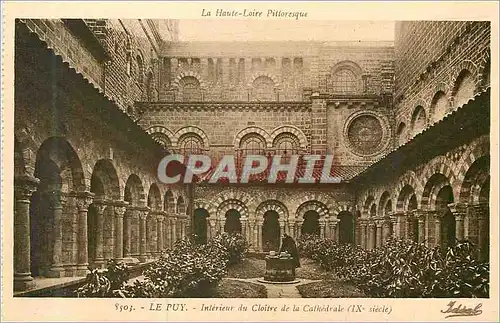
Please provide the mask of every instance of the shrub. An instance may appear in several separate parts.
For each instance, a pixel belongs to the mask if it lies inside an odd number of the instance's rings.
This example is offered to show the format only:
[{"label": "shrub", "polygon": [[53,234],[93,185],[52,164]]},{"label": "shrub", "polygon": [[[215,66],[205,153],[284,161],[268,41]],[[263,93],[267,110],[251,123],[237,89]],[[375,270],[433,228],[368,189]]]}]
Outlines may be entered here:
[{"label": "shrub", "polygon": [[119,291],[123,288],[124,284],[128,279],[128,270],[125,264],[116,262],[115,260],[109,260],[107,263],[107,267],[105,271],[100,271],[97,269],[89,268],[90,272],[87,274],[85,284],[77,289],[76,292],[77,297],[111,297],[119,295]]},{"label": "shrub", "polygon": [[228,265],[241,261],[248,249],[247,243],[241,234],[233,234],[223,233],[216,236],[205,244],[199,244],[193,239],[177,241],[171,249],[165,250],[161,257],[152,263],[148,269],[143,272],[144,278],[136,281],[130,285],[124,285],[128,278],[128,273],[125,265],[110,261],[107,270],[103,272],[93,270],[88,274],[86,284],[77,291],[79,297],[112,297],[117,296],[129,298],[131,297],[150,298],[187,297],[208,297],[213,295],[215,287],[226,274]]},{"label": "shrub", "polygon": [[338,245],[332,240],[307,237],[299,243],[302,253],[319,263],[322,268],[334,271],[342,278],[352,282],[372,297],[489,297],[489,265],[478,261],[474,256],[476,253],[471,243],[466,241],[458,242],[455,246],[445,249],[427,247],[423,244],[407,240],[390,240],[382,247],[371,250],[364,250],[356,246],[348,245]]},{"label": "shrub", "polygon": [[210,240],[208,245],[215,249],[219,252],[224,252],[230,264],[234,264],[239,263],[246,254],[248,250],[248,243],[240,233],[234,233],[230,234],[225,232],[215,236],[214,238]]}]

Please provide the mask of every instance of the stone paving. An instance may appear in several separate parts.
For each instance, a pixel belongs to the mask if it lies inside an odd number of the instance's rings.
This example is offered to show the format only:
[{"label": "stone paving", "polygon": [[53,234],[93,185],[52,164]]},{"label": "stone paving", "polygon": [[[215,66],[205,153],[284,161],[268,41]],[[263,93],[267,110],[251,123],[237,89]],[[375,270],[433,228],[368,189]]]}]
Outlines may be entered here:
[{"label": "stone paving", "polygon": [[262,285],[266,287],[267,291],[268,298],[300,298],[302,297],[296,287],[300,285],[318,281],[319,280],[303,279],[299,279],[299,283],[287,284],[282,284],[264,283],[258,280],[262,278],[251,278],[247,279],[237,278],[223,278],[229,280],[235,280],[257,284]]}]

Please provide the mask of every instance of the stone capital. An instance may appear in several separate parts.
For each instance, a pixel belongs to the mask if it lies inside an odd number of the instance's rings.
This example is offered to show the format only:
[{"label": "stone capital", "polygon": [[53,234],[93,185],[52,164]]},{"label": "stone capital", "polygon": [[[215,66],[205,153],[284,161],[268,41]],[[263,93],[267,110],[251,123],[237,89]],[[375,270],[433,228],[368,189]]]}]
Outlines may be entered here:
[{"label": "stone capital", "polygon": [[94,199],[93,203],[92,204],[95,208],[98,214],[101,215],[103,214],[105,210],[108,205],[108,202],[104,200],[100,199]]},{"label": "stone capital", "polygon": [[463,203],[451,203],[447,205],[450,210],[455,216],[460,215],[465,215],[466,214],[468,205]]},{"label": "stone capital", "polygon": [[123,218],[125,212],[128,205],[128,202],[123,201],[119,200],[120,201],[113,201],[114,211],[115,216],[119,218]]},{"label": "stone capital", "polygon": [[77,192],[75,196],[76,198],[76,204],[79,212],[85,212],[89,209],[88,208],[93,201],[95,194],[87,191],[83,191],[85,192]]},{"label": "stone capital", "polygon": [[14,177],[14,192],[16,200],[30,200],[31,196],[36,190],[40,180],[34,177],[27,175],[22,175]]},{"label": "stone capital", "polygon": [[415,209],[409,212],[412,216],[413,217],[419,220],[424,220],[425,218],[426,212],[420,209]]},{"label": "stone capital", "polygon": [[155,214],[156,218],[156,219],[158,222],[162,222],[164,221],[166,216],[164,212],[162,211],[163,212],[159,212]]}]

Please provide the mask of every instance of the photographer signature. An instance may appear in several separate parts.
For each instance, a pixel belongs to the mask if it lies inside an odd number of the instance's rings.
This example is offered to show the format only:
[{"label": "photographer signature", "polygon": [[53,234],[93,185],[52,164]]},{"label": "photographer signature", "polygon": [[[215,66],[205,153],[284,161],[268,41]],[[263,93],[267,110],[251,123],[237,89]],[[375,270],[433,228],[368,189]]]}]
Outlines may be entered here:
[{"label": "photographer signature", "polygon": [[477,316],[481,314],[482,314],[482,309],[481,311],[482,303],[477,304],[475,307],[468,307],[456,302],[457,301],[451,301],[451,302],[447,304],[448,309],[442,310],[441,309],[441,313],[448,314],[445,318],[461,316]]}]

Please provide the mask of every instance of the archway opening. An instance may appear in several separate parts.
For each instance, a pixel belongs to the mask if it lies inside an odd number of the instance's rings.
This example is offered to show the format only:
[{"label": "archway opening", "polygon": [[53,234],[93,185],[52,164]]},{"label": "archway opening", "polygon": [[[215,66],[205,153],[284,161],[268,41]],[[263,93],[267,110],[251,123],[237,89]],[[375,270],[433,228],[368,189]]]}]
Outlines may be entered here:
[{"label": "archway opening", "polygon": [[313,210],[306,211],[303,217],[304,219],[301,230],[302,235],[315,235],[319,236],[320,234],[320,229],[319,220],[320,216],[318,212]]},{"label": "archway opening", "polygon": [[209,214],[207,210],[203,208],[199,208],[194,211],[194,216],[193,229],[195,237],[195,242],[199,244],[205,244],[207,241],[208,236],[207,235],[207,220],[209,216]]},{"label": "archway opening", "polygon": [[275,210],[270,210],[264,213],[264,220],[262,229],[262,233],[263,251],[267,252],[272,250],[274,251],[278,251],[280,246],[280,234],[279,215]]},{"label": "archway opening", "polygon": [[354,227],[355,229],[354,219],[353,215],[349,212],[344,211],[346,212],[343,212],[339,213],[338,218],[340,219],[339,226],[339,243],[344,244],[350,244],[354,243]]},{"label": "archway opening", "polygon": [[451,186],[447,185],[440,189],[437,195],[436,202],[436,209],[442,217],[441,220],[440,232],[441,242],[441,247],[444,248],[450,247],[454,245],[456,240],[456,227],[455,218],[453,214],[450,210],[448,206],[449,203],[453,203],[453,192]]},{"label": "archway opening", "polygon": [[[416,242],[419,241],[419,235],[420,235],[418,223],[418,219],[412,217],[409,224],[409,229],[408,236],[409,234],[409,239]],[[409,200],[408,208],[408,212],[410,212],[416,209],[417,209],[417,204],[416,195],[414,194],[413,193]],[[408,216],[407,219],[409,219]]]},{"label": "archway opening", "polygon": [[226,212],[225,217],[226,219],[224,227],[224,231],[231,234],[234,233],[241,233],[242,231],[241,220],[240,222],[241,215],[238,210],[233,209],[231,209]]}]

